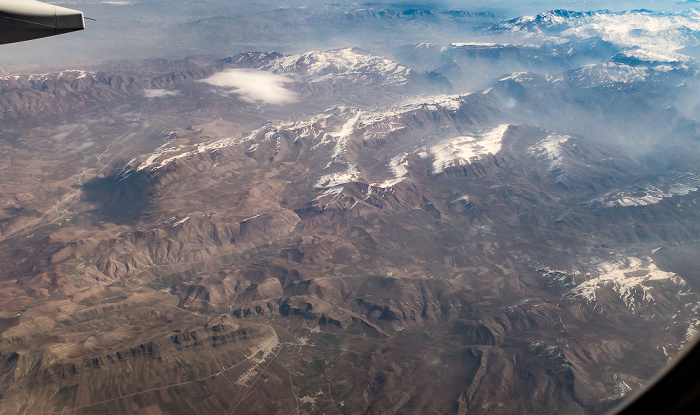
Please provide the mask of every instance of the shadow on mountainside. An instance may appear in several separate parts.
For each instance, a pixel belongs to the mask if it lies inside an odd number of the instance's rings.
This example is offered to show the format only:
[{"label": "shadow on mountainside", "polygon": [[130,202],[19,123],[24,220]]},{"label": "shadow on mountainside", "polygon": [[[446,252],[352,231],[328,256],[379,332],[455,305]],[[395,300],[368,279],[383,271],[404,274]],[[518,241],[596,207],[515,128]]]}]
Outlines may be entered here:
[{"label": "shadow on mountainside", "polygon": [[154,192],[154,180],[147,172],[137,171],[127,176],[122,174],[92,179],[83,185],[82,189],[85,200],[98,206],[95,212],[104,220],[115,224],[128,225],[133,224],[139,220],[152,204]]}]

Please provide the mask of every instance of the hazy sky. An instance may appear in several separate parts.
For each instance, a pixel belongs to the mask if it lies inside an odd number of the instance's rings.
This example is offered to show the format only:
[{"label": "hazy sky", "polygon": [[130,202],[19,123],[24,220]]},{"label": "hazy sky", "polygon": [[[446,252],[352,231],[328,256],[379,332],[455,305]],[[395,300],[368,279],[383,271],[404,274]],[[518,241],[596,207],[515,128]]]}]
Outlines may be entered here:
[{"label": "hazy sky", "polygon": [[[409,22],[401,28],[375,26],[363,34],[357,27],[337,27],[323,21],[327,9],[320,6],[333,3],[337,7],[366,7],[352,2],[296,0],[281,2],[250,2],[221,0],[204,0],[197,2],[177,0],[66,0],[53,3],[80,10],[97,21],[86,21],[86,30],[54,37],[1,47],[0,73],[23,72],[48,63],[56,63],[56,69],[67,67],[77,68],[92,63],[113,59],[178,58],[199,54],[230,55],[242,51],[257,50],[296,53],[302,50],[355,46],[381,52],[382,42],[393,46],[405,39],[408,43],[421,40],[422,33],[433,37],[425,40],[441,42],[462,41],[470,35],[463,27],[443,28],[439,25],[427,26],[417,23],[414,30]],[[490,10],[503,19],[560,8],[574,10],[588,10],[609,9],[615,11],[642,8],[662,10],[698,7],[699,2],[681,3],[673,1],[603,1],[595,0],[521,1],[508,0],[482,1],[461,0],[444,2],[399,2],[371,3],[375,8],[396,6],[409,8],[414,7],[441,10]],[[376,34],[371,30],[384,30]]]}]

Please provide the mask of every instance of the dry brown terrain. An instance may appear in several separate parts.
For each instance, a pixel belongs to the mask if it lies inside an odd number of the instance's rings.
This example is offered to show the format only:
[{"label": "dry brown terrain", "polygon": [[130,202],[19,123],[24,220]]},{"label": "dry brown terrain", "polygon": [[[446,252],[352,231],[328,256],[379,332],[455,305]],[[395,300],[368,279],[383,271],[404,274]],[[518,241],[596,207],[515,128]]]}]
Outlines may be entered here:
[{"label": "dry brown terrain", "polygon": [[[278,55],[246,54],[216,62],[149,62],[114,75],[106,71],[0,79],[0,193],[0,414],[418,413],[600,413],[647,380],[674,355],[698,322],[697,267],[692,266],[700,233],[696,188],[641,206],[605,205],[618,193],[649,178],[649,169],[615,145],[575,135],[560,143],[559,163],[530,149],[557,132],[537,127],[503,104],[512,85],[506,81],[490,91],[444,100],[424,97],[425,102],[398,108],[384,103],[411,91],[411,83],[396,88],[375,80],[359,90],[352,81],[298,82],[293,88],[304,99],[293,108],[252,104],[198,81],[226,68],[261,66]],[[489,130],[505,124],[500,150],[435,171],[436,142]],[[684,164],[668,174],[664,189],[697,176],[677,176],[694,168]],[[398,176],[389,165],[402,152],[405,171],[394,185],[379,185]],[[144,90],[178,91],[175,95],[147,98]],[[339,158],[336,139],[346,126],[350,127]],[[327,106],[340,96],[346,105]]]}]

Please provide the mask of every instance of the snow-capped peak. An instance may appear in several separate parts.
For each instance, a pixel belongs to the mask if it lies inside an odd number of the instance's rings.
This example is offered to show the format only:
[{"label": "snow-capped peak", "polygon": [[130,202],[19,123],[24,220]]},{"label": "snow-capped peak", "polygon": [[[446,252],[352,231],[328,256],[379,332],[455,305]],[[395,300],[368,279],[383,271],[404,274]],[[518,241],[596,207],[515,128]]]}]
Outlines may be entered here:
[{"label": "snow-capped peak", "polygon": [[653,281],[668,281],[680,287],[685,287],[686,283],[682,278],[673,273],[659,270],[651,258],[643,258],[627,257],[611,262],[602,262],[597,265],[595,272],[590,275],[588,279],[570,290],[569,294],[585,298],[590,304],[597,301],[597,291],[605,287],[612,288],[630,309],[634,310],[641,302],[653,302],[654,298],[651,289]]},{"label": "snow-capped peak", "polygon": [[564,41],[597,37],[621,47],[623,53],[644,61],[661,62],[682,62],[688,60],[687,56],[682,55],[679,51],[685,47],[699,44],[697,36],[700,31],[700,16],[696,13],[670,13],[645,10],[637,10],[621,12],[611,12],[606,10],[590,12],[574,12],[562,10],[556,10],[533,16],[526,16],[499,23],[491,27],[491,31],[517,33],[529,38],[535,37],[544,40]]},{"label": "snow-capped peak", "polygon": [[[408,99],[400,106],[370,110],[341,106],[332,107],[322,113],[303,121],[287,122],[265,125],[242,138],[227,137],[207,143],[201,143],[188,150],[182,145],[170,146],[169,142],[158,148],[144,161],[139,164],[137,170],[156,170],[176,160],[197,154],[221,149],[245,143],[248,147],[250,153],[256,150],[255,144],[262,140],[270,140],[274,138],[279,143],[279,132],[284,130],[292,132],[299,139],[310,139],[313,144],[312,149],[326,149],[330,154],[332,161],[341,162],[345,153],[347,142],[356,136],[363,139],[372,139],[381,138],[405,127],[401,118],[407,113],[424,108],[430,111],[456,111],[468,95],[440,95],[415,97]],[[485,142],[473,144],[475,150]],[[395,173],[394,168],[389,167]]]},{"label": "snow-capped peak", "polygon": [[589,86],[587,87],[606,85],[621,83],[627,83],[644,81],[650,75],[650,70],[645,67],[635,67],[623,63],[611,62],[605,62],[601,63],[587,65],[571,73],[570,76],[575,83],[580,86]]},{"label": "snow-capped peak", "polygon": [[410,69],[400,65],[394,61],[362,51],[356,48],[345,48],[326,51],[312,51],[301,54],[281,57],[262,68],[281,74],[288,74],[293,77],[301,77],[313,82],[340,77],[349,78],[354,82],[366,84],[378,82],[373,76],[382,76],[382,84],[402,85],[406,84]]},{"label": "snow-capped peak", "polygon": [[30,82],[38,82],[40,83],[53,78],[60,80],[72,81],[88,77],[89,76],[95,76],[96,72],[90,72],[82,70],[66,70],[56,73],[35,74],[27,75],[8,75],[0,77],[1,81],[19,80],[23,78]]},{"label": "snow-capped peak", "polygon": [[562,166],[562,151],[561,144],[562,144],[569,140],[570,136],[557,134],[551,134],[528,149],[528,154],[531,156],[536,158],[543,157],[549,160],[549,166],[550,170],[554,170]]},{"label": "snow-capped peak", "polygon": [[461,136],[445,140],[435,145],[430,147],[429,152],[433,157],[433,174],[441,173],[447,167],[471,163],[472,161],[480,159],[484,154],[496,154],[500,151],[502,139],[509,126],[508,124],[502,124],[492,129],[487,130],[468,136]]}]

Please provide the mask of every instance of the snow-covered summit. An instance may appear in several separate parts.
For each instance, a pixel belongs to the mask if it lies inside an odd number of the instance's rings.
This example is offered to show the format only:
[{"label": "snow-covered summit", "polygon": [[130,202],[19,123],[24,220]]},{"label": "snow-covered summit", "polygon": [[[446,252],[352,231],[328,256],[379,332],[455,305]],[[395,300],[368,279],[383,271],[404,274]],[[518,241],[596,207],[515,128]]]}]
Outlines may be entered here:
[{"label": "snow-covered summit", "polygon": [[429,111],[457,111],[468,95],[443,95],[407,97],[404,102],[396,106],[369,110],[343,106],[336,106],[305,120],[266,125],[242,138],[228,137],[190,147],[167,143],[157,149],[138,165],[137,170],[157,170],[176,160],[194,155],[234,146],[244,143],[254,152],[257,142],[274,140],[279,146],[280,134],[286,132],[294,136],[297,140],[308,139],[313,143],[312,150],[327,151],[333,161],[341,161],[345,152],[346,143],[354,137],[361,139],[381,139],[394,132],[405,128],[402,119],[406,114],[419,109],[425,109]]},{"label": "snow-covered summit", "polygon": [[571,137],[567,135],[555,134],[550,134],[545,139],[541,140],[528,148],[528,153],[531,157],[538,158],[542,158],[548,161],[550,170],[553,171],[562,166],[562,149],[561,145],[570,139]]},{"label": "snow-covered summit", "polygon": [[0,81],[8,81],[12,80],[17,81],[23,78],[29,82],[36,83],[44,82],[50,79],[72,81],[88,77],[89,76],[96,76],[96,72],[90,72],[83,70],[65,70],[60,72],[52,73],[23,75],[8,75],[0,77]]},{"label": "snow-covered summit", "polygon": [[433,174],[439,174],[448,167],[463,165],[468,164],[475,160],[481,159],[481,157],[487,154],[497,154],[500,150],[503,137],[509,126],[508,124],[502,124],[492,129],[483,131],[469,136],[461,136],[445,140],[429,148],[429,153],[433,158]]},{"label": "snow-covered summit", "polygon": [[356,48],[346,48],[326,51],[312,51],[301,54],[281,57],[272,61],[263,68],[279,74],[287,74],[295,78],[301,78],[308,81],[314,82],[341,77],[350,79],[354,82],[365,84],[376,82],[377,75],[383,79],[379,82],[384,85],[404,85],[411,70],[391,60],[362,51]]},{"label": "snow-covered summit", "polygon": [[613,191],[592,201],[594,203],[599,203],[608,208],[617,207],[644,206],[658,203],[665,199],[671,198],[675,196],[683,196],[693,192],[700,190],[700,175],[693,173],[686,173],[674,178],[662,179],[641,183],[637,186],[627,188]]},{"label": "snow-covered summit", "polygon": [[559,9],[549,11],[533,16],[524,16],[507,20],[496,24],[491,27],[492,30],[499,31],[527,32],[534,33],[542,33],[546,30],[560,30],[571,25],[574,22],[591,16],[597,13],[605,13],[608,11],[594,12],[578,12]]},{"label": "snow-covered summit", "polygon": [[581,297],[590,303],[596,303],[598,291],[606,287],[613,290],[617,294],[627,307],[633,311],[643,303],[653,303],[655,299],[653,293],[654,284],[660,282],[677,286],[681,290],[686,286],[686,282],[676,274],[659,269],[651,258],[622,257],[610,262],[600,262],[594,271],[586,275],[586,280],[576,286],[569,291],[569,295]]},{"label": "snow-covered summit", "polygon": [[495,32],[520,34],[527,38],[561,42],[576,39],[600,38],[621,48],[622,52],[641,60],[657,62],[674,62],[685,61],[689,58],[680,52],[684,47],[700,45],[697,36],[700,31],[700,14],[696,11],[673,13],[644,10],[637,10],[621,12],[612,12],[605,10],[589,12],[574,12],[563,10],[554,10],[534,16],[526,16],[501,22],[492,26],[491,31]]},{"label": "snow-covered summit", "polygon": [[645,81],[650,74],[650,69],[643,67],[636,67],[621,63],[611,62],[604,62],[596,64],[590,64],[569,73],[569,77],[576,85],[587,87],[610,85],[621,83],[628,83]]},{"label": "snow-covered summit", "polygon": [[631,84],[670,79],[669,76],[682,76],[688,72],[690,67],[685,65],[658,65],[654,64],[636,65],[613,61],[604,62],[588,64],[576,69],[559,74],[528,72],[515,72],[500,79],[499,82],[514,82],[535,85],[550,84],[548,85],[560,84],[582,88],[611,87],[618,87],[622,84]]}]

